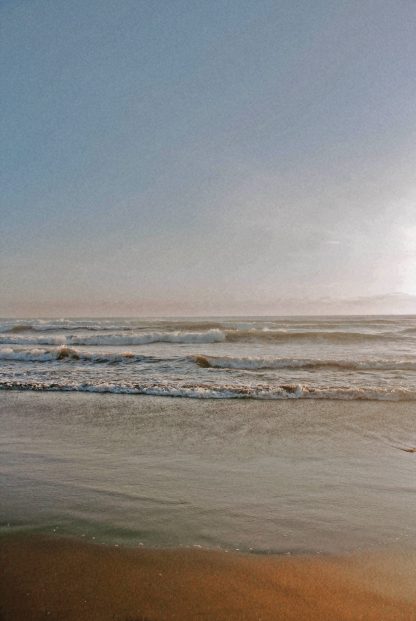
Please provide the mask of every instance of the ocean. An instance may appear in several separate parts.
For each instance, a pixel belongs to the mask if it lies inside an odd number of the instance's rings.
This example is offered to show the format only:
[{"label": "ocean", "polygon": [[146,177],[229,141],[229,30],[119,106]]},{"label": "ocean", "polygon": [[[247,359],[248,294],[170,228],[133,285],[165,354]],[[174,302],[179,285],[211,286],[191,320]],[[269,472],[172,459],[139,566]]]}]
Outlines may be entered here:
[{"label": "ocean", "polygon": [[361,317],[246,318],[142,319],[110,319],[2,320],[0,324],[0,389],[20,390],[125,393],[194,398],[313,399],[416,400],[416,316]]},{"label": "ocean", "polygon": [[416,547],[416,453],[411,451],[416,447],[416,317],[341,317],[333,318],[162,319],[2,320],[0,342],[0,535],[27,532],[72,536],[104,544],[152,547],[202,547],[258,553],[315,554]]}]

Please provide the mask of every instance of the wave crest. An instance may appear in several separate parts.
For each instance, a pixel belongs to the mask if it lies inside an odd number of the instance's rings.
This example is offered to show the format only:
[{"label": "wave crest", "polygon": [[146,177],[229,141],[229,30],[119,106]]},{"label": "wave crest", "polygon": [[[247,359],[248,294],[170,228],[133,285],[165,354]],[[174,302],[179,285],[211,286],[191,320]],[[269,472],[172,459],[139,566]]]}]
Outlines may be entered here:
[{"label": "wave crest", "polygon": [[14,336],[0,335],[0,344],[7,345],[56,345],[79,346],[126,346],[145,345],[155,343],[190,344],[207,344],[211,343],[222,342],[226,340],[226,336],[224,332],[218,329],[211,329],[209,330],[200,332],[192,331],[185,332],[181,331],[145,332],[137,334],[99,334],[91,336],[79,336],[75,335],[65,336],[61,335],[53,336]]},{"label": "wave crest", "polygon": [[119,353],[105,352],[92,352],[79,350],[66,346],[60,346],[62,347],[45,349],[40,348],[22,349],[0,348],[0,360],[9,361],[34,362],[65,361],[81,361],[97,363],[138,362],[141,361],[152,362],[159,359],[148,356],[139,355],[128,351]]},{"label": "wave crest", "polygon": [[242,370],[279,369],[316,369],[329,368],[345,370],[416,370],[416,361],[402,360],[376,359],[361,360],[315,359],[285,358],[281,357],[243,357],[221,356],[196,355],[192,358],[197,365],[203,368],[233,369]]},{"label": "wave crest", "polygon": [[312,330],[296,331],[281,329],[274,330],[270,329],[251,329],[249,330],[226,330],[226,338],[227,342],[252,341],[270,342],[281,341],[324,340],[334,342],[356,342],[366,340],[383,340],[398,339],[397,334],[389,333],[379,333],[357,332],[320,330]]}]

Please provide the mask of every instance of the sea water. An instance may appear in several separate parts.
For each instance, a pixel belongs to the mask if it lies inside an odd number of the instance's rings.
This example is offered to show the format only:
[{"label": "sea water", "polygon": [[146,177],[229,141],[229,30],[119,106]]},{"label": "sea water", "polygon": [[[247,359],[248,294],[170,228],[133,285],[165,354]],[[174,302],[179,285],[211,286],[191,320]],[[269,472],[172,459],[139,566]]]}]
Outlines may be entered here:
[{"label": "sea water", "polygon": [[124,320],[2,320],[0,331],[0,517],[0,535],[19,531],[71,535],[102,543],[153,546],[198,546],[257,552],[308,553],[340,552],[391,547],[407,549],[416,545],[416,402],[416,321],[415,317],[308,318]]},{"label": "sea water", "polygon": [[318,399],[416,400],[416,316],[387,317],[352,317],[165,319],[117,319],[1,320],[0,325],[0,389],[126,393],[181,397],[212,398],[289,399],[305,398]]}]

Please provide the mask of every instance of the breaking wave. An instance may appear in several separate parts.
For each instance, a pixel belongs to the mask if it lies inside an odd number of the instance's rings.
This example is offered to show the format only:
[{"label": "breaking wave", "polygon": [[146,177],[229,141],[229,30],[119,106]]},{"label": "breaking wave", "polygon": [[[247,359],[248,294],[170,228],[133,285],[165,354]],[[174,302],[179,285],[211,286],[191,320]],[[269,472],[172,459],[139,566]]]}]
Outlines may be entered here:
[{"label": "breaking wave", "polygon": [[308,385],[294,384],[284,384],[276,386],[267,384],[253,385],[240,385],[161,382],[135,383],[118,383],[100,382],[94,383],[23,381],[0,381],[0,390],[18,390],[41,391],[109,393],[120,394],[132,394],[207,399],[254,399],[273,400],[296,399],[339,400],[371,400],[394,401],[416,401],[416,391],[400,387],[389,388],[373,387],[313,387]]},{"label": "breaking wave", "polygon": [[184,332],[180,331],[152,332],[145,332],[137,334],[104,334],[89,336],[82,335],[61,336],[16,336],[0,335],[0,344],[7,345],[38,345],[99,346],[114,346],[143,345],[155,343],[194,344],[204,344],[222,342],[226,340],[226,336],[224,332],[218,329],[213,329],[200,332],[194,331]]},{"label": "breaking wave", "polygon": [[34,362],[63,361],[85,361],[97,363],[137,362],[159,362],[158,358],[136,354],[127,351],[119,353],[105,352],[91,352],[78,350],[67,346],[63,346],[52,349],[35,348],[29,349],[0,348],[0,360],[9,361]]},{"label": "breaking wave", "polygon": [[401,338],[390,333],[379,334],[358,332],[310,331],[295,332],[287,330],[225,329],[212,328],[204,331],[158,331],[122,334],[66,335],[47,335],[35,336],[19,334],[0,334],[0,344],[7,345],[57,345],[80,346],[112,346],[145,345],[155,343],[190,344],[197,344],[227,342],[233,343],[242,342],[262,342],[267,343],[323,340],[336,343],[345,343],[384,339],[396,339]]},{"label": "breaking wave", "polygon": [[0,335],[0,344],[5,345],[19,345],[26,346],[49,345],[63,345],[67,344],[67,338],[64,336],[42,336],[38,337],[34,336],[16,336]]},{"label": "breaking wave", "polygon": [[170,332],[150,332],[133,335],[105,335],[86,337],[71,337],[69,342],[76,345],[142,345],[154,343],[196,344],[201,343],[213,343],[225,341],[225,335],[221,330],[215,329],[201,332],[184,332],[180,331]]},{"label": "breaking wave", "polygon": [[[243,357],[195,355],[183,358],[175,356],[176,361],[185,360],[195,363],[201,368],[247,370],[286,369],[332,369],[361,371],[366,370],[403,370],[412,371],[416,370],[416,360],[377,359],[357,360],[319,359],[272,357]],[[48,348],[35,347],[31,348],[20,348],[4,347],[0,348],[0,361],[42,362],[55,361],[82,361],[96,363],[161,362],[170,362],[172,358],[161,359],[153,356],[148,356],[128,351],[121,352],[101,351],[87,351],[64,345]]]},{"label": "breaking wave", "polygon": [[296,399],[359,399],[416,400],[416,317],[400,318],[260,318],[241,317],[227,318],[207,318],[93,319],[1,319],[0,327],[0,388],[22,390],[43,390],[126,393],[201,398]]},{"label": "breaking wave", "polygon": [[402,360],[376,359],[361,360],[314,359],[255,357],[208,356],[202,355],[196,355],[193,358],[197,365],[203,368],[234,369],[245,370],[270,369],[316,369],[329,368],[347,370],[416,370],[416,361]]}]

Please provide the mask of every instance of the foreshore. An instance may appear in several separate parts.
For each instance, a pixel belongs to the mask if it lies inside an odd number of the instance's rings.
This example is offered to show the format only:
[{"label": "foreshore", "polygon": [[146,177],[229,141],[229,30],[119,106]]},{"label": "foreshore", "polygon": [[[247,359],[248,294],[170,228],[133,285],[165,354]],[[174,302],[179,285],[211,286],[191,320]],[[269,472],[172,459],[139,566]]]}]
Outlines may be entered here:
[{"label": "foreshore", "polygon": [[0,621],[260,621],[416,621],[416,569],[414,503],[414,455],[398,448],[414,445],[414,408],[408,403],[350,402],[264,402],[206,401],[118,395],[7,393],[1,397],[0,473],[2,477],[0,512]]},{"label": "foreshore", "polygon": [[378,553],[342,556],[304,556],[253,555],[198,549],[165,550],[141,548],[136,549],[86,543],[73,539],[17,535],[0,539],[0,618],[5,621],[39,621],[44,619],[62,621],[151,621],[208,619],[212,621],[263,620],[354,621],[358,619],[392,621],[416,619],[416,555],[397,553]]}]

